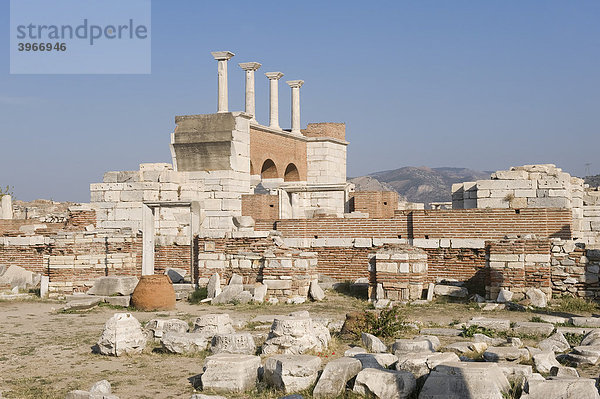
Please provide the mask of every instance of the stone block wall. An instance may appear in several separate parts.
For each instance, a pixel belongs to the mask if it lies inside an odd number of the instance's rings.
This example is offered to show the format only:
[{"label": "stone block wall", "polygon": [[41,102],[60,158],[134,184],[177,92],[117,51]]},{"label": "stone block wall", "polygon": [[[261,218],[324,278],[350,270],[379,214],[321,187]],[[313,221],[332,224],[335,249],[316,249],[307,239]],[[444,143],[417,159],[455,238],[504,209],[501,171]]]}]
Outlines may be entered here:
[{"label": "stone block wall", "polygon": [[505,288],[516,294],[521,298],[528,288],[533,287],[541,289],[550,297],[552,292],[550,263],[551,259],[550,250],[550,241],[546,239],[506,239],[502,240],[486,242],[487,264],[489,271],[489,282],[485,289],[487,298],[495,300],[501,288]]},{"label": "stone block wall", "polygon": [[585,243],[560,240],[553,240],[551,252],[552,276],[552,288],[554,293],[558,295],[563,295],[568,294],[582,297],[595,298],[600,297],[600,285],[599,281],[600,263],[600,250],[596,249],[587,249]]},{"label": "stone block wall", "polygon": [[308,138],[307,147],[307,162],[308,166],[307,173],[307,184],[346,184],[346,148],[348,143],[344,141],[335,139],[313,137],[315,138]]},{"label": "stone block wall", "polygon": [[370,297],[377,300],[384,299],[388,299],[392,301],[421,299],[424,285],[427,275],[427,253],[420,249],[409,246],[396,246],[378,250],[372,257],[370,266],[371,270],[370,277]]}]

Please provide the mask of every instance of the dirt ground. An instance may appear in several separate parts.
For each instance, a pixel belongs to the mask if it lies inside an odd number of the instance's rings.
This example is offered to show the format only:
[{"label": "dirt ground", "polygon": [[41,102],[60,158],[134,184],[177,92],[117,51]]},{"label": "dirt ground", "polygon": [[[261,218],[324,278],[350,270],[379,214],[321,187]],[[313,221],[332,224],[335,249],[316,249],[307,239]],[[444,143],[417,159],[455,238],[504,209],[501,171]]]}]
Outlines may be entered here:
[{"label": "dirt ground", "polygon": [[[60,302],[40,301],[0,301],[0,390],[5,398],[58,398],[63,399],[70,389],[88,389],[95,382],[106,378],[112,385],[114,394],[122,399],[137,398],[188,398],[195,392],[190,380],[202,371],[203,359],[208,353],[189,356],[165,354],[154,349],[159,345],[149,345],[143,354],[134,356],[110,357],[92,353],[91,348],[99,339],[105,322],[115,313],[124,311],[104,306],[83,312],[63,313],[57,311],[64,305]],[[313,318],[323,318],[333,321],[343,321],[346,313],[367,308],[367,301],[336,293],[330,293],[324,302],[298,305],[230,305],[214,306],[203,304],[195,305],[178,301],[176,310],[165,312],[131,312],[143,324],[154,318],[178,318],[191,322],[200,315],[210,313],[229,313],[237,330],[251,331],[256,337],[257,345],[263,342],[269,327],[269,322],[253,320],[256,316],[284,314],[300,310],[308,310]],[[530,321],[536,314],[531,312],[482,311],[474,304],[436,302],[422,306],[403,306],[407,320],[421,324],[425,327],[442,327],[467,321],[475,315],[509,319],[513,321]],[[321,354],[325,362],[340,355],[354,343],[334,338],[333,345],[326,354]],[[443,344],[463,339],[458,337],[440,337]],[[271,394],[276,396],[247,394],[237,397],[278,397],[276,393]],[[599,372],[595,368],[587,371],[597,377]]]}]

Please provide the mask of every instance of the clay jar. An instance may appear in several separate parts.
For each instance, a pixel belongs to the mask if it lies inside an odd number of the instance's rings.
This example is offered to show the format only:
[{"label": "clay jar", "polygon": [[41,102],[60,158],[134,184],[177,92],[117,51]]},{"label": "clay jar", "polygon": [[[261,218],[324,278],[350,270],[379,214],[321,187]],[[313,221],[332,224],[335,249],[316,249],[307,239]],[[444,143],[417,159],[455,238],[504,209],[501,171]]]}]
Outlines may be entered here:
[{"label": "clay jar", "polygon": [[175,309],[176,298],[174,288],[170,278],[166,275],[147,275],[141,277],[136,287],[133,292],[131,300],[132,306],[139,310],[149,311],[156,310],[170,310]]}]

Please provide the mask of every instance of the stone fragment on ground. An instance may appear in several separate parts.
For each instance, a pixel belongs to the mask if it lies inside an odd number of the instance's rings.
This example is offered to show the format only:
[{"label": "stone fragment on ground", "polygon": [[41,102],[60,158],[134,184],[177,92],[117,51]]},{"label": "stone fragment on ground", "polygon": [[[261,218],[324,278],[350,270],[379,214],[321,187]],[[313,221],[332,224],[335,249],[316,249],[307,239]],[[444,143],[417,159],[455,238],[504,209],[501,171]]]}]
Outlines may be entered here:
[{"label": "stone fragment on ground", "polygon": [[217,334],[223,334],[236,333],[229,315],[230,314],[206,314],[195,319],[194,327],[192,332],[202,334],[206,336],[211,337]]},{"label": "stone fragment on ground", "polygon": [[522,349],[514,347],[488,347],[483,354],[483,358],[488,362],[497,362],[502,361],[513,362],[517,362],[529,359],[529,353],[526,349]]},{"label": "stone fragment on ground", "polygon": [[507,362],[499,362],[498,365],[503,373],[509,381],[519,381],[532,376],[533,370],[531,365],[519,364]]},{"label": "stone fragment on ground", "polygon": [[578,366],[584,364],[593,365],[597,364],[600,358],[600,347],[596,346],[578,346],[574,347],[572,352],[566,354],[560,355],[559,359],[575,364]]},{"label": "stone fragment on ground", "polygon": [[256,352],[256,346],[253,338],[250,333],[235,333],[231,334],[216,334],[212,339],[210,351],[215,354],[219,353],[244,354],[250,354],[254,355]]},{"label": "stone fragment on ground", "polygon": [[600,330],[593,330],[589,332],[583,337],[583,338],[580,345],[585,346],[600,346]]},{"label": "stone fragment on ground", "polygon": [[318,323],[314,323],[307,312],[296,313],[274,319],[269,335],[262,347],[262,354],[269,354],[279,353],[288,354],[302,354],[307,351],[312,349],[317,351],[321,351],[327,348],[331,336],[328,329],[324,326]]},{"label": "stone fragment on ground", "polygon": [[423,335],[421,336],[417,336],[413,339],[396,339],[392,347],[392,352],[397,355],[400,354],[414,352],[420,352],[424,351],[429,352],[434,352],[440,347],[440,343],[439,339],[435,336],[427,336]]},{"label": "stone fragment on ground", "polygon": [[22,267],[16,265],[12,265],[7,268],[4,271],[0,276],[0,286],[10,286],[12,290],[13,288],[21,289],[26,289],[34,287],[39,284],[41,279],[41,275],[29,271]]},{"label": "stone fragment on ground", "polygon": [[97,349],[100,354],[107,355],[120,356],[123,354],[132,354],[141,353],[146,345],[146,338],[142,330],[140,323],[129,313],[117,313],[107,321],[105,325],[101,336],[97,344]]},{"label": "stone fragment on ground", "polygon": [[318,280],[312,280],[310,283],[309,290],[309,294],[312,299],[316,301],[321,301],[325,298],[325,294],[318,282]]},{"label": "stone fragment on ground", "polygon": [[201,381],[203,390],[212,390],[216,392],[243,392],[255,387],[258,377],[258,371],[261,364],[260,356],[233,354],[218,354],[210,356],[205,359]]},{"label": "stone fragment on ground", "polygon": [[347,357],[343,357],[331,361],[327,363],[313,391],[313,397],[317,398],[330,397],[336,397],[343,393],[348,381],[356,376],[362,370],[362,364],[358,359]]},{"label": "stone fragment on ground", "polygon": [[579,378],[580,376],[578,372],[575,368],[571,367],[564,366],[558,367],[560,366],[553,366],[550,370],[549,376],[553,377],[564,378]]},{"label": "stone fragment on ground", "polygon": [[571,317],[571,321],[575,327],[588,327],[599,328],[600,326],[600,318],[592,317],[581,317],[575,316],[577,317]]},{"label": "stone fragment on ground", "polygon": [[453,328],[421,328],[420,333],[424,335],[447,336],[460,336],[462,332],[462,330]]},{"label": "stone fragment on ground", "polygon": [[353,356],[356,359],[360,361],[363,369],[370,368],[381,369],[385,369],[398,361],[398,357],[392,354],[388,353],[360,353]]},{"label": "stone fragment on ground", "polygon": [[369,352],[365,349],[361,347],[352,347],[350,348],[344,352],[344,356],[348,357],[352,357],[358,354],[365,354]]},{"label": "stone fragment on ground", "polygon": [[77,311],[88,310],[94,308],[104,301],[104,297],[89,296],[85,295],[81,295],[80,298],[75,298],[70,300],[62,309],[64,311]]},{"label": "stone fragment on ground", "polygon": [[359,372],[356,378],[353,391],[361,395],[366,395],[371,394],[380,399],[395,398],[402,399],[407,398],[416,390],[416,379],[410,372],[393,370],[384,370],[380,369],[366,368]]},{"label": "stone fragment on ground", "polygon": [[318,356],[304,355],[276,355],[267,359],[264,366],[264,380],[268,385],[282,390],[287,393],[295,392],[303,390],[313,385],[317,379],[321,364],[321,360]]},{"label": "stone fragment on ground", "polygon": [[183,283],[186,275],[187,275],[188,271],[188,270],[181,268],[172,268],[170,267],[165,270],[164,274],[165,274],[170,278],[171,282],[175,284],[178,283]]},{"label": "stone fragment on ground", "polygon": [[218,273],[214,273],[209,279],[207,286],[207,299],[212,299],[219,295],[221,292],[220,276]]},{"label": "stone fragment on ground", "polygon": [[243,282],[243,278],[237,274],[233,274],[228,285],[223,288],[221,293],[211,300],[211,304],[224,304],[238,302],[242,302],[245,298],[243,297],[244,289]]},{"label": "stone fragment on ground", "polygon": [[456,353],[458,355],[462,355],[470,353],[482,353],[488,348],[488,344],[484,342],[470,342],[461,341],[453,343],[446,345],[443,349],[443,351],[448,352],[448,351]]},{"label": "stone fragment on ground", "polygon": [[[68,399],[119,399],[118,397],[112,394],[112,390],[111,385],[107,380],[97,381],[89,390],[90,391],[76,390],[68,392],[65,398]],[[0,399],[2,396],[0,393]]]},{"label": "stone fragment on ground", "polygon": [[547,297],[545,293],[539,289],[537,288],[530,288],[530,289],[526,291],[526,296],[528,300],[529,298],[530,304],[531,306],[539,308],[543,308],[547,307]]},{"label": "stone fragment on ground", "polygon": [[181,354],[192,353],[198,353],[206,349],[210,341],[210,338],[203,334],[199,333],[175,332],[165,332],[160,341],[163,349],[171,353]]},{"label": "stone fragment on ground", "polygon": [[570,345],[564,336],[561,332],[557,332],[549,337],[543,340],[538,343],[538,347],[543,351],[563,352],[570,349]]},{"label": "stone fragment on ground", "polygon": [[600,399],[596,385],[596,381],[592,379],[580,378],[566,379],[568,378],[559,378],[541,381],[535,380],[531,380],[526,383],[524,388],[524,392],[520,399],[543,399],[556,398],[591,399]]},{"label": "stone fragment on ground", "polygon": [[92,287],[86,292],[90,295],[105,296],[117,295],[128,296],[132,294],[139,281],[135,276],[104,276],[96,279]]},{"label": "stone fragment on ground", "polygon": [[145,329],[151,333],[151,337],[160,339],[163,335],[165,333],[169,332],[184,333],[188,332],[189,328],[188,323],[182,320],[176,319],[152,319],[145,325]]},{"label": "stone fragment on ground", "polygon": [[511,301],[514,294],[514,293],[507,289],[502,288],[500,290],[496,300],[496,302],[501,303],[505,303]]},{"label": "stone fragment on ground", "polygon": [[467,327],[477,326],[494,330],[499,331],[508,331],[510,328],[510,320],[506,319],[501,319],[482,317],[474,317],[467,322]]},{"label": "stone fragment on ground", "polygon": [[458,362],[438,365],[430,374],[426,381],[419,395],[419,399],[438,399],[442,398],[449,399],[478,398],[476,399],[503,399],[510,388],[510,384],[500,368],[496,363],[469,362]]},{"label": "stone fragment on ground", "polygon": [[517,322],[513,328],[514,333],[529,335],[538,335],[547,336],[551,334],[554,330],[554,325],[549,323],[539,322]]},{"label": "stone fragment on ground", "polygon": [[382,353],[387,352],[387,347],[380,339],[373,335],[368,333],[361,333],[361,339],[362,343],[369,352],[374,353]]},{"label": "stone fragment on ground", "polygon": [[436,296],[447,296],[459,298],[465,298],[468,296],[468,292],[467,288],[450,285],[446,285],[436,284],[433,291]]},{"label": "stone fragment on ground", "polygon": [[190,399],[227,399],[226,397],[218,395],[209,395],[199,394],[195,394],[191,396]]},{"label": "stone fragment on ground", "polygon": [[458,362],[460,359],[454,352],[445,352],[443,353],[412,353],[400,355],[396,364],[396,369],[410,372],[418,379],[422,377],[426,377],[437,365],[445,363]]},{"label": "stone fragment on ground", "polygon": [[561,367],[561,364],[556,360],[555,353],[551,351],[547,351],[539,353],[533,355],[533,361],[537,371],[541,373],[547,374],[550,373],[551,368],[555,366],[557,367]]}]

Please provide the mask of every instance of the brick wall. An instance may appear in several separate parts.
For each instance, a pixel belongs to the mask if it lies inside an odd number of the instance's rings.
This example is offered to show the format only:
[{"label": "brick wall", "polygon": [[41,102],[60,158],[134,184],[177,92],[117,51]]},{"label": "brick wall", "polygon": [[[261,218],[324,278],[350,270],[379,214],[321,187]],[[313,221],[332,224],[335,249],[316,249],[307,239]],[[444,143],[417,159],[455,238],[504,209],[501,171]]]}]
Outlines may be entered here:
[{"label": "brick wall", "polygon": [[327,122],[323,123],[308,123],[307,128],[302,130],[302,134],[308,137],[330,137],[342,140],[345,140],[345,123],[336,123]]},{"label": "brick wall", "polygon": [[398,207],[398,193],[391,191],[358,191],[351,194],[350,205],[351,211],[356,211],[366,213],[368,213],[370,218],[390,218],[394,217],[394,212]]},{"label": "brick wall", "polygon": [[[341,238],[360,237],[413,238],[458,238],[501,239],[508,235],[521,235],[534,234],[538,237],[571,238],[571,211],[566,209],[470,209],[466,210],[434,210],[412,211],[396,211],[393,219],[347,219],[333,218],[314,220],[288,219],[275,221],[276,229],[286,237],[337,237]],[[268,222],[264,221],[256,227],[266,227]]]},{"label": "brick wall", "polygon": [[38,220],[34,219],[14,219],[10,220],[0,220],[0,236],[15,237],[24,234],[19,230],[21,226],[35,225],[33,224],[42,225],[46,225],[46,229],[37,229],[36,234],[41,235],[47,235],[54,234],[65,227],[65,223],[43,223]]},{"label": "brick wall", "polygon": [[250,148],[251,174],[260,175],[262,166],[267,159],[271,159],[275,163],[278,178],[284,178],[284,174],[288,165],[292,163],[296,166],[301,181],[306,181],[307,175],[307,149],[306,142],[301,138],[296,138],[292,136],[273,133],[269,131],[252,127],[250,130]]},{"label": "brick wall", "polygon": [[155,262],[154,266],[155,270],[155,274],[163,274],[167,268],[179,268],[187,270],[189,274],[191,271],[191,264],[192,260],[191,253],[191,249],[190,245],[178,245],[174,244],[172,245],[157,245],[155,248]]},{"label": "brick wall", "polygon": [[466,286],[471,293],[477,293],[481,295],[485,295],[485,285],[489,278],[488,270],[486,267],[486,253],[485,249],[479,248],[441,248],[429,248],[425,249],[428,255],[428,274],[426,280],[429,283],[436,283],[437,279],[455,279],[459,281],[464,281]]},{"label": "brick wall", "polygon": [[14,265],[19,266],[36,273],[44,273],[44,267],[43,254],[46,249],[46,245],[41,244],[39,245],[26,246],[12,245],[0,245],[0,265],[10,266]]},{"label": "brick wall", "polygon": [[[242,195],[242,215],[247,216],[252,216],[255,221],[262,220],[276,220],[279,216],[279,198],[277,195],[259,194],[252,195]],[[262,230],[264,229],[257,228],[257,230]],[[265,230],[271,230],[271,228]]]},{"label": "brick wall", "polygon": [[74,211],[69,211],[67,222],[67,227],[80,228],[85,227],[91,225],[95,226],[96,222],[96,212],[93,210],[76,210]]}]

